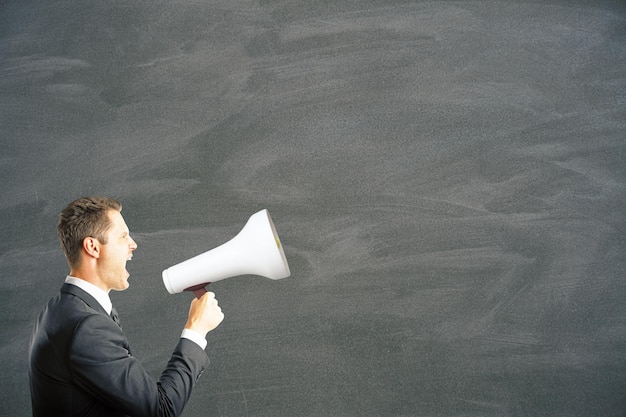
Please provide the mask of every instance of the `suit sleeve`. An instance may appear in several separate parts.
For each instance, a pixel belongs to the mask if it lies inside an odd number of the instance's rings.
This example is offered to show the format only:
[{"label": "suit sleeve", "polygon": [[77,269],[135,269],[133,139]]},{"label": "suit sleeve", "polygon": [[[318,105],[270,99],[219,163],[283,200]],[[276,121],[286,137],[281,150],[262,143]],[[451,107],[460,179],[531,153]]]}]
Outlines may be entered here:
[{"label": "suit sleeve", "polygon": [[108,317],[98,314],[87,316],[78,324],[75,330],[69,353],[72,373],[76,384],[111,408],[135,416],[166,417],[179,416],[191,394],[195,382],[208,364],[208,358],[203,350],[193,342],[181,338],[178,343],[165,369],[157,381],[146,371],[139,361],[130,354],[127,340],[121,329]]}]

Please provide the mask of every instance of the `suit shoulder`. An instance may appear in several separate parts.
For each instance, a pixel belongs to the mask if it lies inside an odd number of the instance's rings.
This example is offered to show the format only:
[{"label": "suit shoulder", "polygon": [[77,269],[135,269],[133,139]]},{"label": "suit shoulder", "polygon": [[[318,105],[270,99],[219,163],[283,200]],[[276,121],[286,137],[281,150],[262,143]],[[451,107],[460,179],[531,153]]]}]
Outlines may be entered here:
[{"label": "suit shoulder", "polygon": [[72,294],[60,293],[48,302],[40,314],[38,320],[38,328],[45,331],[49,337],[53,337],[58,334],[65,338],[75,331],[84,321],[90,321],[109,320],[103,313],[93,308],[79,297]]}]

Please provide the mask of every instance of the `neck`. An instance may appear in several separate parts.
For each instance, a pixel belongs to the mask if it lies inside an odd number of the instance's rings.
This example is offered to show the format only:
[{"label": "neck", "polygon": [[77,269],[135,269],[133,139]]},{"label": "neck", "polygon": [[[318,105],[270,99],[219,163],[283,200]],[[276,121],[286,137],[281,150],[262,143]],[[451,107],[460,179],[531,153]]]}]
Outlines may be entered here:
[{"label": "neck", "polygon": [[100,279],[96,271],[95,271],[90,268],[81,267],[80,265],[76,267],[71,267],[69,274],[74,277],[79,278],[85,281],[90,283],[108,293],[110,290],[110,288],[106,287]]}]

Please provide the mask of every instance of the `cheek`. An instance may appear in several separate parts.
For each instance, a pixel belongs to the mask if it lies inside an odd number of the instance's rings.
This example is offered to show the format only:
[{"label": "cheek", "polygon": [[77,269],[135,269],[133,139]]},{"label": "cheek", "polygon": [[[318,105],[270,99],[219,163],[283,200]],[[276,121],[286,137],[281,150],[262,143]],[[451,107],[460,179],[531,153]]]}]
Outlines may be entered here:
[{"label": "cheek", "polygon": [[109,252],[109,257],[112,262],[120,262],[128,257],[128,252],[127,248],[121,245],[117,247],[116,247],[114,251]]}]

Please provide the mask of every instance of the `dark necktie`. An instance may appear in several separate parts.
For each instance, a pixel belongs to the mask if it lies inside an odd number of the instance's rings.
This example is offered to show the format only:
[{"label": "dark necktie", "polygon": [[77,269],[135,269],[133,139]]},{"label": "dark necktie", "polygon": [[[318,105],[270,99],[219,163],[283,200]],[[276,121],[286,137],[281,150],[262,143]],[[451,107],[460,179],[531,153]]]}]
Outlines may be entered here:
[{"label": "dark necktie", "polygon": [[116,310],[113,306],[110,315],[114,322],[121,328],[121,324]]}]

